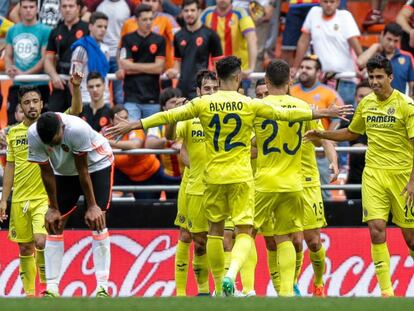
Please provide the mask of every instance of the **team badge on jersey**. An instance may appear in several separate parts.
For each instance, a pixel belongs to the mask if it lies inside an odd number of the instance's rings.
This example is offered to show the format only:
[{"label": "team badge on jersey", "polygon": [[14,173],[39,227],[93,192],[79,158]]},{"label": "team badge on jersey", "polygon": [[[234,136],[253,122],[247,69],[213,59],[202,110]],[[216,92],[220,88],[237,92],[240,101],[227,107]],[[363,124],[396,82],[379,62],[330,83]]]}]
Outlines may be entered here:
[{"label": "team badge on jersey", "polygon": [[63,144],[62,143],[61,147],[63,151],[68,152],[69,152],[69,147],[67,145]]},{"label": "team badge on jersey", "polygon": [[182,40],[180,43],[181,46],[185,47],[187,44],[186,40]]},{"label": "team badge on jersey", "polygon": [[406,61],[407,60],[403,57],[399,57],[398,60],[398,61],[400,65],[404,65]]},{"label": "team badge on jersey", "polygon": [[196,42],[196,44],[198,47],[202,45],[204,40],[203,41],[203,37],[197,37]]},{"label": "team badge on jersey", "polygon": [[158,48],[156,44],[151,44],[149,48],[150,52],[153,54],[155,54],[157,52]]},{"label": "team badge on jersey", "polygon": [[393,115],[395,113],[395,109],[396,108],[392,107],[388,109],[387,112],[388,115]]},{"label": "team badge on jersey", "polygon": [[77,39],[81,39],[79,38],[83,37],[84,34],[82,30],[78,30],[75,35]]}]

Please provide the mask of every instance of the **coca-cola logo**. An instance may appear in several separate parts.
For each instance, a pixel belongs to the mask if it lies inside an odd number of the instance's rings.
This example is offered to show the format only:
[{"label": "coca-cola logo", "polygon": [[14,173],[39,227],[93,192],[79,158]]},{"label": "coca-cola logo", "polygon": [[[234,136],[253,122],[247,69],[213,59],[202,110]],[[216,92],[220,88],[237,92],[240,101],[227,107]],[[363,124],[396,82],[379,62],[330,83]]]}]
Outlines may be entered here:
[{"label": "coca-cola logo", "polygon": [[[174,258],[178,236],[178,230],[117,230],[111,232],[111,251],[112,255],[109,290],[113,296],[170,296],[175,294],[174,267]],[[380,292],[375,275],[375,271],[370,254],[370,243],[367,228],[359,229],[325,229],[322,234],[322,240],[327,252],[325,278],[328,296],[379,296]],[[92,239],[88,231],[67,231],[65,235],[65,247],[60,284],[61,294],[65,296],[94,296],[96,285],[91,247]],[[399,229],[389,229],[387,235],[391,258],[391,270],[393,286],[398,296],[414,296],[414,263],[408,252]],[[18,249],[16,245],[8,240],[6,231],[0,231],[0,296],[23,296],[23,291],[18,272],[19,268]],[[268,271],[265,246],[262,237],[258,236],[256,240],[258,255],[258,265],[256,271],[256,292],[260,295],[275,295]],[[304,297],[312,293],[313,270],[305,245],[305,260],[298,284]],[[196,294],[196,285],[193,273],[190,272],[187,292],[191,295]]]}]

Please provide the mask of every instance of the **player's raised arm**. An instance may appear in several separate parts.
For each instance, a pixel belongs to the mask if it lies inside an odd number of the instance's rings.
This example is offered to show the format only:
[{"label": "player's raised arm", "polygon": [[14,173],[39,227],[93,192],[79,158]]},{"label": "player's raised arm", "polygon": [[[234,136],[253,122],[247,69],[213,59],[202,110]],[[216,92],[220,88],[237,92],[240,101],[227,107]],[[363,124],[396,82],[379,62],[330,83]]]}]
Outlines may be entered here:
[{"label": "player's raised arm", "polygon": [[75,71],[71,76],[70,81],[71,82],[73,87],[72,90],[72,97],[71,106],[69,109],[68,113],[72,115],[78,115],[82,112],[83,106],[80,87],[81,84],[83,79],[83,74],[84,73]]}]

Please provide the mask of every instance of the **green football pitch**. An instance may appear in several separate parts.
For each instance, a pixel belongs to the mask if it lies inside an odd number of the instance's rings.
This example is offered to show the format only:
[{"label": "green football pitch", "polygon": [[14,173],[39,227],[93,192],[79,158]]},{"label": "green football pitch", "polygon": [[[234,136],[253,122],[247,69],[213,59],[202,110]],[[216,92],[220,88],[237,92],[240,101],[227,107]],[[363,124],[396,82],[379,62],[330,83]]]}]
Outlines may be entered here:
[{"label": "green football pitch", "polygon": [[283,299],[279,298],[218,298],[194,297],[192,298],[78,298],[63,298],[53,299],[49,298],[39,299],[16,299],[8,298],[0,299],[0,310],[5,310],[28,311],[32,310],[41,311],[53,310],[60,311],[92,311],[96,310],[103,311],[107,310],[114,311],[135,310],[158,311],[199,311],[210,310],[217,311],[221,310],[232,311],[257,311],[261,310],[270,311],[294,311],[298,310],[321,311],[349,311],[353,310],[374,311],[387,311],[414,310],[414,299],[404,298],[287,298]]}]

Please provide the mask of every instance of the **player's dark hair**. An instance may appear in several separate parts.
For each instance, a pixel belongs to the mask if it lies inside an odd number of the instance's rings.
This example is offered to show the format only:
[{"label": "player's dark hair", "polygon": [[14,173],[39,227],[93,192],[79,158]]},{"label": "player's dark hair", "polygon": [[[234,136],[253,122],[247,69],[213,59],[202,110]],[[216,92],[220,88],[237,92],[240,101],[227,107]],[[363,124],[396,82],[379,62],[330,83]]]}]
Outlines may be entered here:
[{"label": "player's dark hair", "polygon": [[102,19],[108,21],[108,16],[104,13],[97,11],[96,11],[91,14],[89,22],[92,25],[94,25],[97,21]]},{"label": "player's dark hair", "polygon": [[161,108],[165,107],[166,102],[172,98],[178,97],[177,98],[182,96],[182,94],[180,90],[176,88],[166,88],[160,93],[159,100]]},{"label": "player's dark hair", "polygon": [[119,104],[114,106],[110,109],[109,116],[111,120],[113,120],[116,114],[122,111],[126,111],[128,112],[126,108],[121,104]]},{"label": "player's dark hair", "polygon": [[380,54],[376,54],[371,58],[369,59],[366,66],[367,68],[368,74],[376,69],[384,69],[384,70],[387,75],[391,75],[393,72],[391,62],[385,57]]},{"label": "player's dark hair", "polygon": [[257,87],[262,85],[266,85],[265,80],[266,79],[261,78],[257,80],[255,86],[256,89]]},{"label": "player's dark hair", "polygon": [[146,4],[140,4],[136,9],[134,13],[135,17],[138,18],[140,17],[141,13],[146,12],[152,12],[152,7]]},{"label": "player's dark hair", "polygon": [[29,2],[35,2],[37,5],[37,0],[19,0],[19,3],[21,6],[22,2],[26,1]]},{"label": "player's dark hair", "polygon": [[241,71],[241,59],[235,56],[227,56],[217,61],[216,65],[216,69],[218,77],[221,80],[226,80],[232,75]]},{"label": "player's dark hair", "polygon": [[199,70],[196,75],[196,82],[197,88],[201,89],[203,81],[206,80],[210,80],[217,81],[217,77],[215,72],[205,69],[201,69],[203,70]]},{"label": "player's dark hair", "polygon": [[39,136],[43,143],[48,144],[52,141],[54,137],[59,130],[61,123],[60,117],[55,113],[53,112],[46,112],[41,115],[38,120],[36,124],[36,128]]},{"label": "player's dark hair", "polygon": [[100,79],[103,83],[104,81],[104,77],[103,79],[102,75],[98,72],[93,71],[95,72],[90,72],[87,77],[87,80],[85,81],[89,82],[91,80],[96,79]]},{"label": "player's dark hair", "polygon": [[315,66],[316,70],[320,70],[322,69],[322,65],[318,57],[319,56],[313,55],[309,55],[305,56],[302,60],[303,61],[309,60],[314,62],[315,64]]},{"label": "player's dark hair", "polygon": [[272,85],[276,87],[280,87],[288,83],[289,82],[290,74],[290,68],[287,62],[281,59],[276,59],[271,61],[266,69],[266,76]]},{"label": "player's dark hair", "polygon": [[184,0],[182,4],[182,9],[183,9],[187,6],[194,4],[196,4],[197,8],[198,9],[202,8],[200,6],[200,4],[198,0]]},{"label": "player's dark hair", "polygon": [[38,87],[28,85],[30,86],[20,86],[18,92],[18,102],[20,103],[24,95],[30,92],[34,92],[38,94],[41,100],[42,98],[42,96],[40,91]]},{"label": "player's dark hair", "polygon": [[386,25],[383,31],[383,35],[384,35],[388,32],[395,36],[401,37],[403,33],[403,31],[402,27],[398,24],[394,22],[391,22]]},{"label": "player's dark hair", "polygon": [[356,91],[360,88],[371,88],[371,87],[368,80],[364,79],[366,80],[362,80],[356,87]]},{"label": "player's dark hair", "polygon": [[[76,5],[81,7],[81,10],[84,6],[84,4],[83,0],[75,0],[76,4]],[[60,1],[60,6],[62,2],[63,1]]]}]

